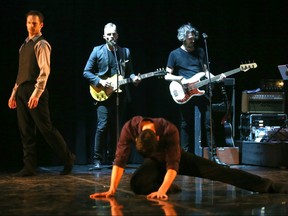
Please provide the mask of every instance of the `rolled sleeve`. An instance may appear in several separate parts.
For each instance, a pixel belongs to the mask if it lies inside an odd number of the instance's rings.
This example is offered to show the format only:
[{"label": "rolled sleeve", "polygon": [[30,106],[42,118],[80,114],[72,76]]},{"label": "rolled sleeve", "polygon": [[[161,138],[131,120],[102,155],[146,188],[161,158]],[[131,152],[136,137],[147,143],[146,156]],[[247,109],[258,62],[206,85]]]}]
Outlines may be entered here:
[{"label": "rolled sleeve", "polygon": [[35,53],[38,65],[40,70],[39,75],[36,81],[35,88],[34,92],[33,92],[32,96],[35,96],[39,98],[45,89],[50,73],[50,63],[51,47],[49,43],[45,40],[40,40],[35,46]]}]

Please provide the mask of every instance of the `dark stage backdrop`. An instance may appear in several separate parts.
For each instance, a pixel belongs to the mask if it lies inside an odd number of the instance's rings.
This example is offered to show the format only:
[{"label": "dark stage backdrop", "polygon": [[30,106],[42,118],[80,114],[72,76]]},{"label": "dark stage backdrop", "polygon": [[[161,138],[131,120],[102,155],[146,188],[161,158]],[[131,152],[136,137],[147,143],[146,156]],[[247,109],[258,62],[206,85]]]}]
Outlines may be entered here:
[{"label": "dark stage backdrop", "polygon": [[[70,147],[77,155],[77,164],[83,164],[88,163],[90,158],[90,146],[93,141],[94,125],[93,107],[88,85],[82,76],[83,69],[93,47],[104,42],[102,37],[104,25],[109,22],[113,22],[117,25],[120,38],[119,44],[130,48],[133,56],[134,68],[136,73],[145,73],[165,67],[169,52],[181,45],[177,40],[177,28],[184,23],[191,22],[201,33],[205,32],[208,36],[207,42],[211,73],[218,74],[236,68],[242,63],[249,61],[254,61],[258,64],[258,68],[230,76],[236,79],[235,89],[236,93],[236,140],[239,136],[238,130],[241,102],[241,91],[248,89],[255,89],[259,87],[261,79],[281,79],[276,65],[288,63],[287,53],[288,49],[287,30],[287,9],[285,0],[270,1],[266,0],[233,0],[218,1],[204,0],[180,0],[171,2],[166,0],[148,1],[126,0],[111,1],[95,0],[0,0],[1,23],[0,50],[1,54],[0,67],[1,74],[0,95],[1,107],[0,166],[6,167],[21,165],[22,155],[22,149],[20,144],[15,110],[8,109],[7,103],[16,78],[18,59],[18,49],[26,36],[25,13],[33,8],[42,11],[45,16],[44,35],[52,45],[52,69],[48,87],[50,94],[50,101],[52,118],[55,125],[63,134]],[[139,114],[156,117],[165,117],[173,122],[177,122],[177,108],[170,95],[167,82],[160,78],[150,78],[143,81],[137,88],[133,88],[133,102],[131,106],[131,116]],[[40,154],[39,161],[40,165],[51,164],[58,164],[58,159],[42,141],[39,147]],[[197,42],[203,45],[203,38]]]}]

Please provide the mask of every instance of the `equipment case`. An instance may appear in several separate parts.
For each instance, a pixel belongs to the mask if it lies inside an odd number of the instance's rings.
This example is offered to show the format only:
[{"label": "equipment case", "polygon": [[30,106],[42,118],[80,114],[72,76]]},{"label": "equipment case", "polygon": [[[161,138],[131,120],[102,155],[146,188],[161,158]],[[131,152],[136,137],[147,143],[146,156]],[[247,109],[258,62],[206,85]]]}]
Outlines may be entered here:
[{"label": "equipment case", "polygon": [[275,131],[273,130],[278,129],[284,125],[287,119],[287,115],[282,113],[280,114],[241,114],[240,119],[240,139],[244,141],[253,141],[260,142],[263,137],[268,135],[268,132]]}]

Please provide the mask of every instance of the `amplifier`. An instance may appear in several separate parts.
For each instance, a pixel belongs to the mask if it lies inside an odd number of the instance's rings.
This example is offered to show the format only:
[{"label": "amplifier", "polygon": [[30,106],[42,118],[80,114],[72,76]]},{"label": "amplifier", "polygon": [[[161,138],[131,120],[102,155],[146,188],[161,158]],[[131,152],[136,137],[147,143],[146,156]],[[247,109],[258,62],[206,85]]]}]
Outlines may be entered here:
[{"label": "amplifier", "polygon": [[248,93],[244,90],[242,93],[242,100],[241,109],[242,113],[285,113],[285,93],[283,92],[266,92]]},{"label": "amplifier", "polygon": [[241,114],[240,119],[240,132],[241,140],[248,141],[261,141],[261,139],[265,136],[271,135],[271,132],[275,131],[281,127],[285,126],[286,121],[287,119],[287,115],[285,114]]},{"label": "amplifier", "polygon": [[261,91],[270,92],[277,92],[282,91],[283,93],[284,89],[284,81],[280,79],[264,79],[260,81],[260,85]]}]

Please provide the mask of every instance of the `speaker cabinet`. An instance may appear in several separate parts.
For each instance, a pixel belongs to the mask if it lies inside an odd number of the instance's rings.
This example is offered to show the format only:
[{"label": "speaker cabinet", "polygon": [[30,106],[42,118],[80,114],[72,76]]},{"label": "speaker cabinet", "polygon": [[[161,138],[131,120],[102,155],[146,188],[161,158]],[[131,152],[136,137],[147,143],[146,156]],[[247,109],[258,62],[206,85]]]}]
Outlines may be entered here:
[{"label": "speaker cabinet", "polygon": [[242,92],[242,100],[241,109],[242,113],[285,113],[285,93],[283,92],[266,92],[248,93],[246,91]]}]

